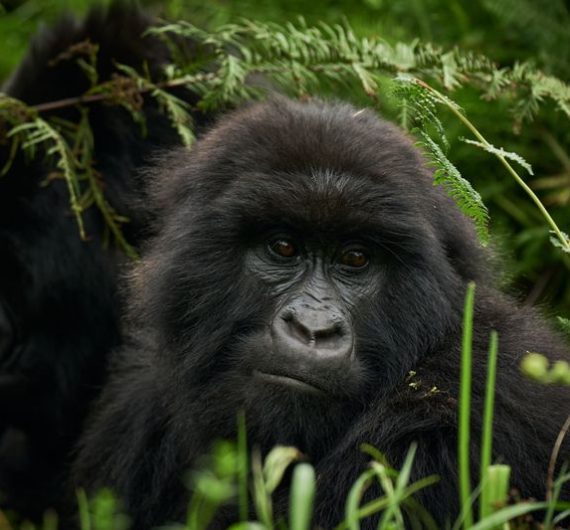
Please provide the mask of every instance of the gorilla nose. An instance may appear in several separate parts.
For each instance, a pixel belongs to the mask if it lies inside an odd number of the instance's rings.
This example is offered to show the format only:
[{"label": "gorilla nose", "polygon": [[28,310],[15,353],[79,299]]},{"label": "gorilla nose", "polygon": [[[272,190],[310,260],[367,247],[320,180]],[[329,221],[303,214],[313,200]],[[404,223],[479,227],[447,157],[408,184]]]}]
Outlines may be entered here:
[{"label": "gorilla nose", "polygon": [[273,335],[278,344],[293,354],[315,354],[319,356],[338,357],[349,356],[352,350],[352,336],[345,318],[336,312],[331,313],[328,307],[316,308],[302,307],[304,308],[289,309],[282,312],[274,322]]}]

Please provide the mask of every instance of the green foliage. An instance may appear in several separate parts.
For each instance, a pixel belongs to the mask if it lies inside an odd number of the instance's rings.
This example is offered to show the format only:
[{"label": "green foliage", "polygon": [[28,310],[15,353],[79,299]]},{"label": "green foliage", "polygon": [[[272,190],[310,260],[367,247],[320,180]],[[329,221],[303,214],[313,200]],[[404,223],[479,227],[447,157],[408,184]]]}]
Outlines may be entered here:
[{"label": "green foliage", "polygon": [[570,51],[569,42],[568,28],[570,24],[570,15],[562,0],[483,0],[484,6],[498,18],[502,26],[510,29],[510,35],[523,48],[528,46],[528,41],[533,42],[539,48],[542,61],[549,63],[554,70],[564,74],[569,74]]},{"label": "green foliage", "polygon": [[[379,515],[378,528],[384,530],[404,530],[409,527],[430,530],[439,529],[433,519],[413,496],[420,491],[436,483],[437,477],[426,477],[411,484],[410,479],[416,448],[412,445],[399,472],[390,467],[383,456],[370,462],[370,466],[358,477],[347,496],[345,517],[334,530],[358,530],[362,519],[375,514]],[[262,462],[259,452],[252,455],[252,479],[251,486],[256,515],[253,519],[244,519],[229,526],[229,530],[269,530],[273,528],[296,530],[308,530],[311,526],[316,488],[315,471],[309,463],[303,462],[295,464],[290,482],[289,521],[274,518],[271,493],[280,484],[272,481],[277,477],[283,482],[284,463],[294,464],[299,454],[296,449],[289,447],[275,447]],[[189,507],[186,523],[160,527],[166,530],[203,530],[221,507],[235,504],[237,492],[239,452],[231,442],[219,442],[204,462],[202,469],[192,475],[193,494]],[[509,522],[511,530],[528,528],[521,516],[546,509],[544,528],[550,530],[563,515],[568,505],[557,500],[563,483],[570,479],[570,475],[563,474],[553,483],[551,499],[546,502],[526,502],[506,507],[506,497],[510,467],[503,465],[490,465],[487,474],[490,507],[488,513],[477,522],[467,527],[471,530],[503,528],[502,524]],[[78,500],[81,530],[126,530],[130,527],[128,518],[121,511],[120,502],[107,490],[103,490],[89,500],[82,491],[78,491]],[[361,500],[366,490],[374,483],[380,486],[381,496],[361,506]],[[43,525],[41,530],[57,530],[57,519],[51,513],[48,524]]]},{"label": "green foliage", "polygon": [[494,402],[497,366],[498,352],[498,333],[492,329],[490,336],[488,360],[482,436],[480,469],[481,495],[479,505],[479,515],[481,520],[487,517],[499,507],[503,506],[506,502],[508,494],[510,468],[506,466],[492,465],[493,420],[494,414]]},{"label": "green foliage", "polygon": [[470,459],[469,453],[470,435],[471,393],[473,317],[474,312],[475,284],[471,282],[468,286],[465,300],[463,322],[463,328],[461,358],[458,433],[458,469],[460,496],[462,511],[462,525],[466,530],[473,526],[473,520],[471,490]]},{"label": "green foliage", "polygon": [[[64,179],[81,236],[86,238],[81,214],[94,204],[105,218],[110,237],[131,256],[136,255],[120,231],[125,220],[107,201],[92,157],[93,141],[87,122],[91,103],[97,102],[123,107],[145,131],[144,97],[154,98],[187,147],[194,142],[189,106],[170,92],[172,87],[185,87],[200,94],[202,109],[216,109],[263,95],[267,83],[302,98],[315,94],[345,94],[389,113],[394,91],[401,124],[416,133],[434,169],[435,182],[443,186],[466,215],[472,216],[482,240],[487,241],[488,214],[480,195],[458,170],[468,174],[500,220],[511,223],[520,233],[508,243],[519,255],[518,274],[540,276],[541,267],[557,266],[563,276],[556,290],[570,298],[568,257],[545,249],[544,213],[527,204],[479,156],[478,149],[497,157],[522,189],[524,183],[508,162],[516,162],[530,174],[542,175],[529,185],[550,190],[544,201],[560,208],[559,220],[568,226],[570,168],[568,122],[570,116],[569,53],[568,10],[561,0],[481,0],[467,4],[429,0],[339,2],[339,13],[350,12],[360,31],[314,4],[275,1],[257,2],[212,3],[217,19],[231,22],[206,31],[184,21],[152,30],[169,42],[173,60],[158,80],[119,64],[112,80],[101,84],[96,75],[97,47],[83,42],[56,59],[77,61],[91,86],[71,103],[83,109],[77,124],[45,117],[44,112],[65,106],[66,102],[51,102],[33,107],[0,95],[0,144],[6,144],[8,157],[0,172],[5,176],[20,153],[29,159],[45,156],[54,170],[48,179]],[[293,448],[277,448],[264,459],[253,453],[253,491],[248,491],[248,455],[243,424],[237,450],[231,443],[219,444],[201,469],[189,478],[194,492],[184,528],[203,528],[222,505],[238,502],[241,520],[232,529],[286,528],[273,518],[271,494],[283,479],[285,470],[302,456]],[[353,485],[346,502],[346,516],[337,529],[358,528],[361,517],[381,512],[381,528],[403,528],[403,515],[428,529],[436,526],[412,495],[438,480],[429,476],[409,485],[414,447],[398,473],[377,450],[367,447],[372,463]],[[507,470],[491,464],[492,397],[487,396],[481,475],[482,512],[470,529],[501,528],[507,522],[538,510],[546,510],[544,528],[552,528],[570,506],[557,502],[562,485],[570,476],[563,474],[553,482],[547,503],[532,502],[503,507]],[[53,19],[63,4],[28,0],[15,10],[9,2],[0,2],[0,37],[12,36],[1,49],[19,51],[0,56],[0,72],[16,64],[38,17]],[[83,493],[78,494],[82,530],[123,530],[129,524],[112,495],[105,491],[88,502]],[[293,472],[292,529],[308,527],[315,484],[312,466],[301,462]],[[546,384],[570,384],[570,369],[562,361],[550,366],[545,357],[532,353],[522,362],[525,373]],[[202,3],[171,0],[166,7],[171,13],[195,15],[211,8]],[[462,449],[462,492],[468,514],[473,497],[467,467],[468,449]],[[469,412],[466,383],[462,384],[460,444],[465,445]],[[568,253],[569,237],[549,215],[554,245]],[[192,37],[200,51],[199,57],[190,61],[175,36]],[[377,480],[384,494],[361,507],[363,494]],[[293,22],[287,10],[292,4],[314,14]],[[282,23],[234,19],[234,13],[286,20]],[[467,125],[476,138],[458,142],[457,125]],[[442,104],[458,118],[457,124],[446,122],[440,112]],[[50,511],[41,528],[55,530],[58,520]],[[249,495],[257,508],[257,521],[249,521]],[[501,149],[480,136],[482,130],[500,140]],[[71,6],[83,9],[91,2],[84,0]],[[561,326],[570,332],[570,321],[560,318]],[[470,49],[486,49],[487,55],[471,53]],[[467,114],[479,124],[477,128],[466,118]],[[510,128],[520,135],[513,141]],[[488,375],[488,393],[494,376]],[[435,38],[443,47],[428,42]],[[524,157],[513,150],[526,150]]]},{"label": "green foliage", "polygon": [[560,326],[564,331],[570,335],[570,319],[565,318],[561,317],[558,317],[558,319]]},{"label": "green foliage", "polygon": [[[320,28],[321,21],[330,27],[352,27],[357,41],[383,42],[396,58],[390,72],[382,66],[377,72],[356,61],[353,67],[345,64],[338,69],[336,81],[318,72],[319,64],[308,68],[318,84],[298,78],[284,90],[294,94],[317,92],[355,100],[359,105],[368,102],[380,108],[385,116],[394,117],[406,108],[396,107],[386,96],[390,91],[386,81],[400,71],[407,72],[437,88],[453,89],[452,98],[485,135],[490,145],[502,145],[507,152],[516,152],[531,164],[537,177],[528,182],[564,232],[569,233],[567,210],[570,205],[570,136],[567,122],[570,32],[566,31],[570,10],[563,0],[475,0],[471,2],[432,0],[357,0],[319,0],[309,3],[298,0],[212,0],[206,3],[195,0],[140,0],[168,19],[184,18],[204,28],[204,38],[228,23],[244,25],[240,17],[254,18],[260,25],[269,20],[284,28],[303,13],[306,27]],[[509,274],[503,279],[514,289],[528,293],[529,303],[547,300],[563,312],[570,311],[570,257],[551,247],[544,221],[514,182],[503,178],[501,166],[490,164],[484,154],[461,144],[459,126],[443,114],[442,120],[451,148],[442,150],[457,169],[466,176],[481,195],[492,216],[491,234],[493,242],[509,265]],[[64,8],[82,13],[92,0],[1,0],[0,23],[0,79],[18,62],[39,20],[51,22]],[[219,77],[215,57],[210,56],[189,62],[183,69],[189,87],[199,86],[205,82],[204,91],[214,77]],[[234,58],[226,61],[230,80],[243,78],[243,73],[234,74],[234,67],[244,66],[240,54],[234,49]],[[287,85],[298,62],[282,60]],[[256,87],[244,88],[243,98],[258,97],[260,90],[259,82]],[[185,62],[181,54],[167,69],[174,73]],[[220,98],[231,99],[241,88],[235,87]],[[428,64],[434,57],[430,50],[436,50],[434,68]],[[368,96],[374,86],[369,77],[377,86],[376,95]],[[490,58],[476,70],[474,63],[484,63],[483,55]],[[168,74],[166,78],[183,82],[179,77]],[[254,72],[249,78],[257,83],[259,76]],[[528,118],[536,119],[532,127],[524,120]],[[76,57],[89,63],[87,54]],[[276,68],[274,80],[284,71]],[[243,39],[257,41],[253,35]]]},{"label": "green foliage", "polygon": [[[516,520],[524,515],[539,511],[546,511],[542,528],[551,529],[555,518],[554,513],[558,510],[557,520],[563,520],[569,507],[568,503],[558,501],[564,483],[570,480],[570,474],[566,474],[565,466],[555,482],[553,479],[555,464],[563,439],[570,427],[570,415],[567,419],[558,437],[552,453],[548,471],[550,484],[546,502],[528,502],[507,506],[509,491],[509,481],[511,468],[507,465],[491,464],[494,396],[497,366],[498,344],[498,335],[496,331],[491,331],[483,422],[481,449],[480,485],[478,489],[473,490],[471,484],[470,461],[471,429],[470,420],[472,409],[471,392],[473,319],[475,302],[475,283],[470,283],[467,288],[464,307],[461,357],[458,431],[458,447],[459,489],[462,512],[454,528],[462,527],[466,530],[499,530],[507,523],[513,520],[514,525],[505,528],[517,529]],[[567,362],[556,362],[551,372],[548,368],[548,360],[543,356],[536,354],[530,354],[523,361],[521,368],[524,373],[544,383],[568,383],[567,379],[570,372]],[[480,493],[480,500],[479,522],[474,522],[472,505]],[[526,528],[526,522],[522,522],[522,528]]]},{"label": "green foliage", "polygon": [[[166,80],[156,82],[124,65],[117,65],[118,73],[109,81],[98,85],[96,73],[96,47],[81,42],[56,60],[77,59],[93,85],[86,94],[79,95],[74,104],[102,100],[125,107],[144,130],[143,94],[149,93],[169,117],[187,147],[194,141],[188,104],[168,92],[169,87],[184,86],[201,94],[200,107],[209,110],[261,95],[261,88],[249,80],[257,74],[302,97],[326,84],[346,85],[356,81],[374,104],[377,100],[382,77],[397,75],[399,87],[394,92],[402,101],[404,125],[408,125],[411,111],[428,158],[435,168],[435,183],[441,185],[456,201],[464,213],[472,218],[483,243],[488,241],[488,214],[480,196],[449,160],[440,146],[429,136],[428,127],[435,128],[444,147],[447,143],[435,104],[445,104],[468,125],[457,105],[446,96],[409,76],[409,73],[434,80],[450,90],[467,83],[477,87],[488,97],[497,97],[508,90],[522,93],[511,107],[516,111],[523,102],[528,102],[527,90],[534,95],[533,111],[515,115],[516,120],[530,119],[538,111],[539,103],[550,97],[564,112],[569,109],[570,92],[564,83],[548,78],[524,64],[511,69],[497,69],[488,58],[454,50],[447,52],[430,44],[402,43],[392,46],[381,39],[357,37],[348,26],[321,24],[309,27],[301,18],[298,23],[279,24],[244,21],[239,24],[227,24],[212,32],[206,32],[187,22],[180,22],[149,30],[169,42],[173,63],[165,69]],[[21,144],[24,149],[49,141],[47,152],[58,156],[57,164],[68,184],[71,207],[78,221],[81,236],[85,237],[81,216],[80,187],[72,151],[56,127],[37,117],[33,121],[16,126],[11,135],[29,133]],[[495,154],[520,181],[506,160],[514,160],[530,171],[530,166],[517,154],[494,147],[471,126],[479,141],[467,141]],[[133,255],[133,251],[120,235],[119,223],[124,221],[114,213],[100,195],[96,201],[117,241]],[[196,65],[189,63],[182,47],[187,38],[194,40],[206,58],[208,72],[196,72]],[[556,233],[559,245],[565,252],[570,249],[568,241],[533,193],[529,192]],[[56,102],[27,110],[31,113],[61,105]]]},{"label": "green foliage", "polygon": [[552,229],[550,232],[551,235],[550,240],[551,244],[566,253],[570,255],[570,237],[567,233],[563,232],[558,232]]},{"label": "green foliage", "polygon": [[34,159],[41,155],[48,159],[49,167],[54,167],[44,184],[47,185],[55,179],[65,179],[70,200],[70,209],[76,219],[80,238],[88,239],[83,223],[82,214],[91,204],[96,204],[106,221],[108,228],[121,248],[129,255],[133,257],[137,254],[123,236],[120,225],[128,220],[115,211],[104,196],[102,183],[92,161],[93,139],[88,123],[88,109],[83,109],[79,123],[56,119],[42,119],[36,110],[26,106],[20,102],[0,93],[0,125],[5,124],[10,128],[5,137],[11,141],[10,154],[3,170],[4,175],[10,170],[19,149],[23,152],[27,159]]},{"label": "green foliage", "polygon": [[[323,81],[341,84],[357,79],[365,94],[373,98],[378,97],[378,83],[380,76],[408,73],[420,78],[433,79],[449,90],[469,84],[481,90],[483,97],[492,100],[504,95],[513,96],[512,108],[515,120],[519,123],[533,118],[547,100],[551,101],[570,117],[570,87],[558,79],[543,74],[525,62],[510,68],[498,68],[489,58],[456,49],[448,51],[429,43],[411,42],[392,45],[380,38],[358,37],[348,25],[330,25],[323,23],[310,27],[301,17],[298,22],[282,24],[250,21],[224,25],[213,31],[207,32],[188,22],[169,24],[151,31],[162,36],[174,35],[194,39],[210,49],[216,75],[210,78],[209,82],[198,87],[204,96],[203,107],[208,108],[249,98],[257,92],[245,83],[251,74],[261,74],[299,95],[304,95],[318,88]],[[186,70],[187,65],[179,64],[175,76]]]},{"label": "green foliage", "polygon": [[81,215],[82,209],[79,203],[80,192],[78,178],[75,169],[77,165],[70,148],[58,130],[39,117],[35,117],[32,121],[18,125],[12,128],[8,134],[8,138],[15,136],[19,137],[16,143],[21,142],[21,147],[33,156],[37,148],[43,146],[48,157],[53,155],[56,161],[56,167],[61,170],[62,175],[66,182],[69,193],[71,210],[75,216],[78,224],[80,234],[82,239],[86,238]]},{"label": "green foliage", "polygon": [[522,372],[529,377],[539,382],[546,384],[562,384],[570,386],[570,365],[565,361],[557,361],[550,367],[549,362],[545,356],[538,353],[528,353],[523,359],[521,365]]},{"label": "green foliage", "polygon": [[310,464],[302,463],[295,467],[292,480],[289,510],[289,525],[292,530],[310,530],[311,523],[316,486],[316,478],[314,469]]},{"label": "green foliage", "polygon": [[419,132],[423,140],[420,144],[434,168],[434,183],[442,186],[450,196],[454,199],[461,210],[464,214],[472,218],[480,238],[483,244],[487,244],[488,240],[488,212],[480,196],[466,179],[462,177],[458,170],[449,160],[445,155],[439,145],[434,141],[424,132]]},{"label": "green foliage", "polygon": [[[506,505],[509,497],[510,479],[511,468],[507,465],[496,464],[496,465],[487,464],[481,467],[482,471],[481,476],[480,521],[489,520],[490,516],[495,512]],[[495,526],[492,530],[500,530],[501,526]]]},{"label": "green foliage", "polygon": [[119,503],[111,491],[107,489],[103,489],[95,495],[92,499],[88,499],[84,491],[80,489],[77,493],[77,497],[79,512],[79,518],[81,530],[127,530],[130,526],[129,518],[121,512]]},{"label": "green foliage", "polygon": [[[551,226],[554,237],[550,239],[554,246],[566,253],[570,253],[570,240],[566,234],[562,232],[548,211],[534,192],[511,166],[508,159],[514,160],[532,173],[532,169],[519,155],[494,146],[487,141],[480,132],[452,100],[423,81],[406,77],[399,77],[399,81],[416,87],[402,91],[406,100],[412,102],[412,108],[418,109],[415,113],[420,116],[419,121],[423,127],[420,132],[426,141],[427,150],[440,172],[441,181],[466,214],[471,216],[480,232],[484,243],[486,239],[484,219],[486,212],[478,195],[473,191],[468,183],[462,179],[459,173],[446,158],[437,145],[429,137],[426,132],[426,123],[434,123],[441,132],[441,125],[438,118],[434,113],[435,103],[444,105],[471,131],[478,141],[464,140],[468,144],[474,145],[496,156],[514,179],[533,201],[546,221]],[[427,96],[416,95],[419,89],[426,91]],[[436,169],[436,183],[438,174]]]},{"label": "green foliage", "polygon": [[[248,455],[244,414],[238,414],[238,442],[219,441],[188,477],[188,486],[192,494],[185,523],[161,527],[167,530],[200,530],[207,528],[222,507],[239,505],[240,520],[230,526],[229,530],[310,530],[312,521],[317,485],[315,470],[309,462],[298,462],[303,456],[295,447],[275,446],[263,459],[259,450],[254,448],[251,459],[251,474],[246,471]],[[498,337],[496,332],[491,333],[481,454],[480,486],[475,490],[471,489],[470,465],[471,355],[475,286],[472,282],[467,289],[464,314],[458,428],[458,456],[460,493],[463,511],[453,527],[469,530],[528,530],[524,516],[540,511],[545,513],[542,528],[552,530],[569,513],[570,503],[559,500],[563,485],[570,480],[570,473],[563,467],[561,474],[550,482],[546,502],[529,501],[508,505],[510,466],[491,464],[493,402],[498,350]],[[372,457],[368,466],[356,480],[347,494],[344,518],[333,530],[359,530],[362,519],[378,515],[378,530],[403,530],[410,528],[437,530],[437,525],[431,516],[413,496],[438,482],[439,476],[430,476],[411,482],[412,473],[417,446],[412,442],[400,470],[394,469],[379,450],[364,443],[361,450]],[[103,490],[90,499],[80,489],[77,493],[80,530],[128,530],[130,522],[121,509],[121,504],[111,492]],[[283,487],[287,469],[294,465],[290,486],[288,522],[274,515],[272,495],[279,486]],[[549,468],[549,476],[553,475],[558,450],[570,425],[570,416],[558,437]],[[48,512],[40,530],[57,530],[58,522],[55,514]],[[380,496],[362,505],[363,496],[371,485],[379,487]],[[479,521],[474,521],[471,505],[481,492]],[[247,494],[244,508],[241,490],[244,476],[254,504],[249,504]],[[534,354],[542,375],[549,374],[543,358]],[[36,530],[34,526],[25,523],[19,530]]]},{"label": "green foliage", "polygon": [[498,148],[494,146],[489,144],[485,144],[481,142],[463,138],[462,139],[464,142],[475,146],[480,148],[498,157],[502,157],[510,160],[515,162],[524,168],[530,175],[534,174],[531,166],[526,160],[516,153],[504,150],[503,148]]},{"label": "green foliage", "polygon": [[[158,102],[160,108],[164,114],[168,116],[173,127],[177,131],[182,142],[186,147],[190,147],[196,139],[192,130],[192,118],[190,112],[190,104],[170,93],[151,81],[148,75],[144,77],[138,74],[136,70],[126,65],[117,64],[117,69],[126,75],[125,80],[131,80],[135,86],[135,90],[134,94],[136,98],[140,98],[140,94],[147,92]],[[119,99],[120,104],[132,114],[134,119],[143,125],[143,130],[145,129],[144,125],[145,117],[141,109],[142,105],[142,100],[138,99],[137,106],[127,99]]]}]

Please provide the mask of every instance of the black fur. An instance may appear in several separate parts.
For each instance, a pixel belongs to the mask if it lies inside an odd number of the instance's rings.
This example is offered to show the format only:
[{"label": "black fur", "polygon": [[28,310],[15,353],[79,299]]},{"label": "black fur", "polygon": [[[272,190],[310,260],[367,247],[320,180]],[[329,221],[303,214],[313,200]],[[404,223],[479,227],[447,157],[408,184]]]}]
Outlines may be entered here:
[{"label": "black fur", "polygon": [[[341,520],[347,491],[368,461],[358,448],[364,442],[374,445],[398,468],[412,441],[419,443],[413,474],[416,478],[437,472],[442,482],[426,491],[421,498],[427,509],[441,522],[458,513],[457,458],[457,406],[461,326],[465,288],[469,279],[477,282],[474,351],[472,455],[478,455],[489,333],[492,328],[500,333],[500,352],[495,415],[494,458],[513,465],[512,483],[524,497],[544,498],[548,459],[558,433],[570,409],[570,390],[533,384],[519,373],[519,362],[526,351],[542,351],[552,359],[570,359],[568,348],[531,309],[520,307],[496,290],[471,224],[437,186],[414,145],[393,126],[346,104],[300,103],[279,99],[240,110],[221,121],[191,152],[178,151],[156,169],[155,206],[165,212],[158,235],[149,244],[132,277],[131,343],[116,354],[112,376],[81,444],[74,471],[74,484],[93,490],[110,485],[123,498],[138,530],[183,517],[189,495],[180,479],[217,437],[234,437],[237,410],[245,409],[249,443],[266,451],[277,443],[298,446],[316,468],[319,489],[314,523],[329,529]],[[275,353],[262,338],[278,308],[268,286],[255,275],[247,260],[257,236],[267,225],[294,231],[319,245],[336,237],[371,235],[384,255],[359,303],[349,308],[356,341],[355,355],[348,373],[330,370],[302,375],[330,389],[324,395],[299,392],[285,386],[262,384],[252,376],[253,370]],[[564,443],[562,457],[569,458],[569,444]]]},{"label": "black fur", "polygon": [[[81,242],[75,220],[70,213],[68,192],[62,179],[42,185],[54,167],[49,161],[37,160],[30,164],[19,156],[8,174],[0,180],[0,304],[10,316],[17,331],[17,343],[0,361],[0,486],[3,504],[27,517],[37,517],[60,496],[66,459],[77,437],[88,404],[102,382],[107,351],[120,342],[119,323],[122,302],[117,292],[117,272],[127,259],[115,248],[104,248],[105,224],[95,205],[85,212],[84,219],[89,242]],[[82,95],[90,85],[74,58],[54,60],[74,44],[88,40],[99,45],[98,61],[99,81],[109,80],[116,71],[113,60],[142,70],[144,64],[156,75],[168,59],[167,49],[154,38],[140,36],[151,22],[136,10],[116,5],[109,12],[95,8],[83,22],[65,16],[55,27],[42,30],[31,45],[29,53],[2,91],[31,105]],[[144,137],[126,110],[96,102],[89,107],[95,145],[95,167],[104,183],[106,197],[116,210],[130,218],[124,234],[135,245],[147,221],[139,203],[141,182],[136,169],[146,164],[159,147],[179,145],[176,133],[150,100],[145,99],[144,110],[149,119],[148,135]],[[42,114],[78,121],[79,113],[75,106]],[[9,153],[5,144],[0,146],[2,167]]]}]

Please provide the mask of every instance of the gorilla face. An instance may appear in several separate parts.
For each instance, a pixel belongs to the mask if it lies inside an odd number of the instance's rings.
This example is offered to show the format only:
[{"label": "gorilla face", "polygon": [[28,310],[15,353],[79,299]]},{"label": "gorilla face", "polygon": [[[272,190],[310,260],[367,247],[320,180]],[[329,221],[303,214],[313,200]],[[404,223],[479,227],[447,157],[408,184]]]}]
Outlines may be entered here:
[{"label": "gorilla face", "polygon": [[[249,353],[250,367],[255,380],[271,385],[285,385],[293,392],[307,392],[328,395],[346,395],[358,392],[361,382],[362,367],[357,351],[358,339],[355,324],[359,307],[363,307],[380,289],[384,268],[387,264],[386,250],[375,241],[372,233],[350,230],[338,234],[326,219],[317,220],[306,211],[307,205],[300,204],[295,219],[275,207],[275,182],[263,208],[271,207],[273,213],[270,218],[260,211],[253,219],[265,218],[263,224],[245,218],[251,226],[245,228],[240,238],[244,241],[243,260],[243,273],[256,284],[258,292],[263,292],[268,308],[262,330],[245,340],[240,351],[245,354]],[[291,188],[299,190],[303,183],[303,176],[296,179],[284,177],[282,183],[284,197],[290,196]],[[327,197],[318,198],[314,192],[311,199],[326,202]],[[340,203],[342,197],[328,198]],[[333,184],[334,178],[330,175],[325,177]],[[311,179],[310,185],[314,185],[318,178]]]},{"label": "gorilla face", "polygon": [[338,393],[336,388],[329,388],[330,380],[324,376],[327,372],[344,373],[350,383],[349,374],[359,367],[355,355],[355,340],[351,312],[366,297],[366,281],[371,282],[369,288],[374,289],[377,278],[374,274],[377,263],[371,245],[361,240],[327,241],[313,241],[292,230],[282,231],[276,230],[262,234],[260,239],[246,254],[246,271],[266,286],[275,305],[267,326],[259,339],[266,347],[254,364],[254,375],[261,380],[277,384],[284,384],[301,391]]},{"label": "gorilla face", "polygon": [[[412,145],[397,130],[365,113],[356,115],[351,107],[277,102],[247,110],[248,120],[230,119],[224,128],[205,138],[188,160],[176,159],[178,167],[165,184],[180,191],[175,197],[159,189],[159,199],[172,211],[138,274],[136,290],[145,294],[139,304],[145,322],[154,322],[162,363],[177,371],[194,398],[217,391],[234,418],[237,407],[252,407],[258,417],[262,402],[284,412],[304,404],[322,412],[335,406],[370,402],[370,394],[383,395],[401,381],[420,358],[440,345],[447,331],[459,321],[468,267],[476,263],[455,263],[446,256],[454,243],[452,231],[463,238],[465,250],[479,249],[468,224],[436,187]],[[287,136],[287,120],[304,120],[294,126],[304,139]],[[265,125],[237,132],[241,123],[256,123],[254,112]]]},{"label": "gorilla face", "polygon": [[[349,184],[358,180],[354,176],[317,171],[312,173],[274,175],[266,186],[244,180],[237,185],[243,189],[239,195],[232,190],[232,200],[239,202],[242,217],[237,240],[242,242],[242,274],[255,285],[254,292],[263,293],[263,328],[241,341],[240,356],[257,381],[270,385],[287,385],[292,393],[310,391],[325,398],[361,396],[367,384],[367,364],[381,364],[384,383],[390,378],[390,338],[388,334],[367,341],[366,327],[383,321],[386,328],[390,327],[389,302],[381,297],[389,295],[387,282],[407,257],[387,225],[383,226],[377,212],[386,211],[387,201],[380,197],[374,198]],[[364,191],[367,184],[364,177],[361,187]],[[247,195],[250,203],[244,208]]]}]

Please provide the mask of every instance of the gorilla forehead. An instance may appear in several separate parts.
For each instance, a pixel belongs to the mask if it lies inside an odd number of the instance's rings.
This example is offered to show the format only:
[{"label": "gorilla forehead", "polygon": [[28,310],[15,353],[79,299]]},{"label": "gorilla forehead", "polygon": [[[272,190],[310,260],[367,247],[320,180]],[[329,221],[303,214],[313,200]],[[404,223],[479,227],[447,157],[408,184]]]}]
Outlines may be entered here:
[{"label": "gorilla forehead", "polygon": [[186,199],[196,206],[185,209],[185,215],[216,215],[219,219],[256,221],[280,219],[304,223],[313,229],[327,227],[331,230],[371,225],[388,229],[399,237],[418,227],[424,238],[431,224],[434,208],[444,199],[441,190],[434,188],[430,174],[417,150],[396,127],[380,119],[371,111],[358,111],[348,104],[316,102],[302,103],[279,98],[250,106],[226,117],[198,143],[193,151],[175,159],[174,184],[167,176],[161,200],[166,208]]},{"label": "gorilla forehead", "polygon": [[405,236],[418,221],[417,211],[407,203],[403,204],[396,193],[389,187],[373,186],[368,177],[336,172],[332,170],[314,168],[304,173],[286,173],[274,172],[270,175],[250,172],[235,179],[223,194],[213,202],[213,209],[232,226],[237,228],[252,225],[258,228],[286,224],[305,233],[330,232],[340,237],[358,233],[375,233],[379,231],[400,236]]},{"label": "gorilla forehead", "polygon": [[255,185],[263,185],[262,180],[283,180],[283,176],[304,175],[307,183],[327,188],[341,185],[344,179],[349,177],[353,180],[364,177],[414,202],[438,195],[422,158],[409,139],[395,126],[378,118],[372,111],[359,111],[346,103],[327,103],[319,101],[304,103],[279,98],[255,104],[227,116],[197,144],[196,148],[182,159],[178,156],[174,159],[178,181],[174,187],[167,183],[164,188],[182,195],[199,193],[201,201],[213,199],[226,191],[234,180],[251,180],[252,173],[265,175]]},{"label": "gorilla forehead", "polygon": [[327,168],[342,173],[346,172],[387,178],[419,169],[422,164],[415,148],[396,127],[379,119],[370,111],[358,111],[352,106],[342,103],[326,103],[319,101],[304,103],[281,99],[275,99],[268,102],[255,105],[236,113],[208,139],[223,150],[241,154],[234,161],[238,174],[245,169],[255,167],[261,171],[308,172],[313,168]]}]

